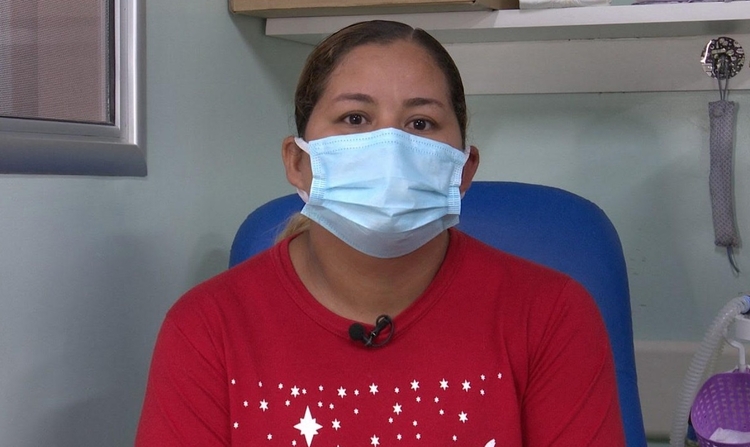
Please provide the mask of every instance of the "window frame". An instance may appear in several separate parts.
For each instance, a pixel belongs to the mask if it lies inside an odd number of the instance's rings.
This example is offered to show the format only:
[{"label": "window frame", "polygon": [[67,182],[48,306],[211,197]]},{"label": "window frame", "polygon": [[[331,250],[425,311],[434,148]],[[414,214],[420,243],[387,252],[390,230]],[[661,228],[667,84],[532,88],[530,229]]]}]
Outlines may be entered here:
[{"label": "window frame", "polygon": [[114,0],[114,95],[115,101],[114,124],[93,124],[20,118],[0,117],[0,173],[114,176],[146,176],[145,118],[144,85],[145,73],[145,5],[144,0]]}]

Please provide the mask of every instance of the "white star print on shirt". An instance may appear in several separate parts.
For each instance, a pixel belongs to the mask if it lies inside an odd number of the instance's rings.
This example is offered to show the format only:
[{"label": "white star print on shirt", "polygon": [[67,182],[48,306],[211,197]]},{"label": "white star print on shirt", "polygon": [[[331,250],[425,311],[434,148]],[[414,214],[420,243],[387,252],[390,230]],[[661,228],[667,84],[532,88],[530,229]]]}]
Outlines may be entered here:
[{"label": "white star print on shirt", "polygon": [[373,437],[371,439],[371,444],[374,446],[378,446],[379,444],[379,438],[377,436],[373,435]]},{"label": "white star print on shirt", "polygon": [[[283,382],[266,377],[265,389],[271,395],[259,396],[265,399],[259,401],[260,416],[256,413],[256,417],[265,417],[276,414],[283,408],[283,412],[293,411],[287,417],[286,428],[292,425],[299,434],[292,437],[297,439],[297,446],[312,447],[312,442],[319,433],[323,435],[317,447],[325,447],[320,443],[326,443],[327,436],[338,436],[355,427],[350,423],[361,417],[370,417],[368,402],[378,401],[386,412],[389,403],[392,407],[392,413],[379,420],[379,424],[388,426],[391,433],[379,432],[373,434],[377,439],[375,447],[390,446],[397,434],[401,434],[404,441],[414,443],[415,436],[436,421],[441,425],[450,424],[454,430],[459,427],[470,428],[468,424],[468,412],[474,407],[452,400],[463,392],[462,396],[467,397],[492,396],[495,387],[503,382],[499,381],[494,383],[492,369],[463,375],[464,381],[457,377],[440,372],[431,376],[420,376],[419,381],[412,375],[413,381],[403,380],[397,386],[374,376],[350,383],[340,381],[338,390],[333,383],[325,386],[296,379]],[[249,427],[242,418],[230,421],[230,429],[237,428],[236,433],[241,432],[235,423],[245,426],[244,431]],[[457,431],[445,433],[444,441],[450,442],[452,434],[457,435]],[[360,442],[370,440],[366,433],[359,433]],[[400,386],[406,386],[405,396],[400,396]],[[240,405],[248,406],[242,396],[238,396]],[[472,426],[477,423],[477,414],[472,415]],[[431,440],[432,433],[425,433],[425,441]],[[280,433],[273,432],[274,441],[280,438]],[[336,396],[342,399],[337,405],[333,403]],[[498,378],[504,378],[501,373],[495,373]],[[301,439],[306,439],[307,445],[301,444]],[[385,386],[381,395],[380,384]],[[407,403],[394,402],[395,398]],[[315,417],[312,416],[312,409],[316,409]],[[286,446],[290,443],[294,439],[287,439]],[[306,411],[302,411],[301,406],[306,406]],[[257,434],[263,439],[263,432]],[[343,416],[340,420],[333,416]],[[336,447],[335,441],[330,447]],[[473,379],[480,379],[479,384]],[[383,402],[379,397],[386,397]],[[425,393],[424,400],[420,397]],[[315,389],[320,390],[316,395]],[[372,382],[367,384],[364,380]],[[246,379],[240,378],[239,382]],[[256,384],[260,385],[256,378]],[[300,418],[302,412],[304,417]]]},{"label": "white star print on shirt", "polygon": [[318,429],[323,427],[317,423],[315,418],[312,418],[309,406],[307,406],[304,418],[301,418],[299,423],[293,427],[300,431],[300,434],[304,436],[308,447],[310,447],[314,436],[318,434]]}]

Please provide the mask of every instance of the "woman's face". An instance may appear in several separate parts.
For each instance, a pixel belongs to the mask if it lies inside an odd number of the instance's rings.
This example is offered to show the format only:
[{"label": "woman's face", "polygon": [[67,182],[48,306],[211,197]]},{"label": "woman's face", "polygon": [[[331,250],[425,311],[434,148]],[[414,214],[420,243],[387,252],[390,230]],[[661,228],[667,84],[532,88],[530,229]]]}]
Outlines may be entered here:
[{"label": "woman's face", "polygon": [[311,114],[304,137],[309,141],[331,136],[367,132],[385,128],[394,128],[448,144],[456,148],[462,148],[461,131],[450,99],[448,86],[445,77],[430,55],[419,45],[406,41],[397,41],[388,45],[370,44],[355,48],[345,56],[331,74],[327,86]]}]

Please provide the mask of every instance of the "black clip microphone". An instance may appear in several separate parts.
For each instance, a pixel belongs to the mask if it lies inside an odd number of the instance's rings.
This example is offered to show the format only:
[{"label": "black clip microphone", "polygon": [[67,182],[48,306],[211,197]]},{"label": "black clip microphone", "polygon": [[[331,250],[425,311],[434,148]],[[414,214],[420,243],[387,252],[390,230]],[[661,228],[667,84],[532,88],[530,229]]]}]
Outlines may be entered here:
[{"label": "black clip microphone", "polygon": [[[360,341],[367,347],[381,347],[390,341],[395,331],[395,326],[392,319],[387,315],[380,315],[377,319],[374,329],[368,334],[367,334],[364,326],[359,323],[352,324],[349,328],[349,334],[351,339],[355,341]],[[382,330],[390,326],[387,336],[381,343],[373,343]]]}]

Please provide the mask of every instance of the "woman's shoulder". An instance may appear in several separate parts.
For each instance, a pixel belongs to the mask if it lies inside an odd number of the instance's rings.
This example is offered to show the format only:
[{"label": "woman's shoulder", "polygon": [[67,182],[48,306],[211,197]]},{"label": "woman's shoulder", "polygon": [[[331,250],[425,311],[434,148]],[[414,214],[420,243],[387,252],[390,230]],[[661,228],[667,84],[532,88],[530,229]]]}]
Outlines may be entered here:
[{"label": "woman's shoulder", "polygon": [[521,275],[525,278],[535,277],[564,282],[571,280],[569,276],[555,269],[513,253],[496,248],[470,235],[459,230],[454,230],[451,237],[456,239],[458,250],[462,252],[463,261],[471,268],[481,272],[492,271],[501,273],[505,272],[514,276]]},{"label": "woman's shoulder", "polygon": [[518,306],[519,310],[541,306],[549,311],[556,308],[574,303],[593,304],[593,299],[583,286],[569,275],[542,264],[493,247],[464,233],[456,232],[459,249],[462,253],[460,261],[456,263],[457,273],[454,286],[462,290],[473,291],[477,297],[482,296],[493,302],[501,302],[512,307]]},{"label": "woman's shoulder", "polygon": [[195,285],[180,297],[171,307],[168,312],[168,318],[180,320],[192,318],[197,315],[202,318],[218,314],[238,311],[240,307],[250,305],[253,300],[248,300],[248,296],[258,293],[270,284],[277,283],[273,278],[278,275],[277,269],[280,246],[275,246],[245,261]]}]

